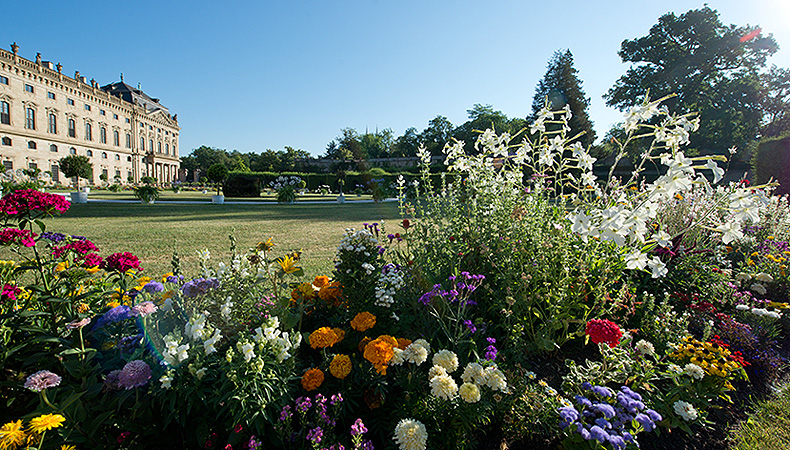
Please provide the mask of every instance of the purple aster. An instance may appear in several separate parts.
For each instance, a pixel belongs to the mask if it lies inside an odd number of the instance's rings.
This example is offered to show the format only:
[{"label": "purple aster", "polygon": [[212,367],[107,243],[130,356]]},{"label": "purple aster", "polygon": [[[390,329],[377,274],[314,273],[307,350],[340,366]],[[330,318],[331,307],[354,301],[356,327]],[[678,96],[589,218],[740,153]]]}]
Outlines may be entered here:
[{"label": "purple aster", "polygon": [[285,421],[289,419],[294,415],[291,411],[291,407],[290,405],[286,405],[282,408],[279,420],[281,421]]},{"label": "purple aster", "polygon": [[41,370],[29,376],[25,382],[24,387],[36,392],[40,392],[45,389],[58,386],[61,382],[62,378],[56,374],[47,370]]},{"label": "purple aster", "polygon": [[151,293],[155,293],[164,291],[164,287],[162,283],[155,281],[149,281],[143,288],[144,291],[150,294]]},{"label": "purple aster", "polygon": [[145,386],[152,375],[152,370],[148,364],[141,360],[135,360],[126,364],[118,376],[118,381],[120,386],[128,390],[137,387]]},{"label": "purple aster", "polygon": [[41,234],[41,238],[46,239],[52,242],[53,243],[59,243],[64,240],[66,239],[66,235],[61,233],[53,232],[45,232]]}]

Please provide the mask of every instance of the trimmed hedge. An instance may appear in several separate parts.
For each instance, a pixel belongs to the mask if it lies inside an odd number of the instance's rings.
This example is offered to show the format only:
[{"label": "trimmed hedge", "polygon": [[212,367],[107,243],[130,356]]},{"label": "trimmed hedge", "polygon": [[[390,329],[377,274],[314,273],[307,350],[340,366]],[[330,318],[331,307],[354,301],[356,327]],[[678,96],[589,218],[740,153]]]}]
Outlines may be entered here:
[{"label": "trimmed hedge", "polygon": [[236,173],[231,173],[228,177],[223,185],[223,192],[226,197],[259,197],[261,190],[261,182],[260,178],[246,174]]},{"label": "trimmed hedge", "polygon": [[773,193],[780,195],[790,193],[790,135],[782,138],[770,139],[761,141],[752,160],[752,165],[755,178],[754,182],[759,185],[767,182],[772,178],[780,184]]}]

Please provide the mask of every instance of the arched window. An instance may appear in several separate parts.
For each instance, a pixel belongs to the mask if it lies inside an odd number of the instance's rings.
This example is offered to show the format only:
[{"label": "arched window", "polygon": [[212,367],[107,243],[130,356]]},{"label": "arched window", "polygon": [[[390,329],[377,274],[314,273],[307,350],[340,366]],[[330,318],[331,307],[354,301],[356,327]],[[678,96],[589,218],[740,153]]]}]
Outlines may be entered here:
[{"label": "arched window", "polygon": [[58,150],[57,145],[53,144],[51,144],[50,147],[50,151],[53,152],[58,152]]},{"label": "arched window", "polygon": [[101,154],[101,158],[103,159],[107,159],[108,157],[106,152],[102,152]]},{"label": "arched window", "polygon": [[77,153],[76,149],[73,147],[71,147],[69,151],[71,155],[76,155]]},{"label": "arched window", "polygon": [[120,144],[119,131],[115,130],[114,130],[113,134],[114,138],[114,146],[120,146]]},{"label": "arched window", "polygon": [[161,142],[158,142],[158,153],[162,154],[162,147]]},{"label": "arched window", "polygon": [[37,145],[35,141],[29,141],[28,144],[28,148],[31,149],[37,149]]},{"label": "arched window", "polygon": [[75,120],[73,119],[69,119],[68,122],[68,136],[74,138],[76,138],[76,127]]},{"label": "arched window", "polygon": [[149,151],[153,153],[154,149],[153,140],[151,139],[149,139]]},{"label": "arched window", "polygon": [[26,108],[26,117],[25,128],[33,130],[35,130],[36,126],[35,121],[35,110],[32,108]]},{"label": "arched window", "polygon": [[10,125],[10,106],[8,102],[4,101],[0,101],[0,123]]},{"label": "arched window", "polygon": [[140,149],[141,151],[145,151],[145,141],[144,137],[141,137],[140,140]]},{"label": "arched window", "polygon": [[12,144],[12,140],[8,137],[3,137],[2,140],[2,145],[9,146],[13,145]]},{"label": "arched window", "polygon": [[90,149],[86,151],[86,155],[89,157],[92,157],[93,155],[92,149],[91,151]]},{"label": "arched window", "polygon": [[49,133],[56,134],[57,132],[57,118],[55,114],[50,112],[49,117],[49,123],[48,121],[49,126],[48,129]]},{"label": "arched window", "polygon": [[168,155],[169,153],[169,144],[166,144],[165,149],[165,154]]},{"label": "arched window", "polygon": [[92,127],[90,123],[86,122],[85,125],[85,139],[90,141],[91,139],[92,141]]},{"label": "arched window", "polygon": [[126,148],[131,148],[131,136],[128,132],[126,135]]},{"label": "arched window", "polygon": [[100,130],[100,142],[104,144],[108,143],[107,142],[107,134],[106,129],[105,127],[101,127]]},{"label": "arched window", "polygon": [[115,155],[115,160],[118,161],[120,161],[120,155],[118,154]]}]

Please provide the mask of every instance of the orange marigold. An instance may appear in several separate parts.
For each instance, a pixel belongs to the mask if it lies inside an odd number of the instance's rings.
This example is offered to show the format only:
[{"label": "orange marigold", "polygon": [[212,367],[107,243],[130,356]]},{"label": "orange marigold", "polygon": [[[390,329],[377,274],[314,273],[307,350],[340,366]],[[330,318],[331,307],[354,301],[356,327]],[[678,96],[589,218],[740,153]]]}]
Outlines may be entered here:
[{"label": "orange marigold", "polygon": [[393,347],[397,347],[398,341],[391,336],[383,335],[370,342],[366,345],[363,354],[364,358],[371,362],[379,373],[383,375],[386,374],[387,365],[394,355]]},{"label": "orange marigold", "polygon": [[316,276],[312,284],[314,286],[319,289],[323,287],[324,286],[329,284],[329,277],[327,276]]},{"label": "orange marigold", "polygon": [[334,356],[334,357],[330,364],[330,373],[335,377],[339,379],[343,379],[348,376],[352,368],[350,357],[343,354],[339,354]]},{"label": "orange marigold", "polygon": [[345,331],[339,328],[332,328],[332,331],[336,334],[337,338],[335,343],[341,343],[345,336]]},{"label": "orange marigold", "polygon": [[357,314],[351,322],[351,325],[354,330],[361,332],[363,332],[373,327],[376,323],[376,316],[368,312],[362,312]]},{"label": "orange marigold", "polygon": [[310,391],[314,390],[321,386],[324,380],[324,374],[321,370],[317,368],[313,368],[306,371],[303,375],[301,382],[302,385],[305,390]]},{"label": "orange marigold", "polygon": [[411,340],[404,338],[397,338],[397,343],[398,343],[397,347],[401,350],[405,350],[412,342]]},{"label": "orange marigold", "polygon": [[339,300],[342,296],[342,288],[339,282],[335,281],[325,285],[321,287],[318,293],[319,298],[325,301],[330,302],[334,302],[337,307],[339,304]]},{"label": "orange marigold", "polygon": [[338,337],[336,333],[331,328],[327,327],[321,327],[313,332],[309,337],[310,344],[312,348],[324,348],[333,346],[334,344],[338,342]]}]

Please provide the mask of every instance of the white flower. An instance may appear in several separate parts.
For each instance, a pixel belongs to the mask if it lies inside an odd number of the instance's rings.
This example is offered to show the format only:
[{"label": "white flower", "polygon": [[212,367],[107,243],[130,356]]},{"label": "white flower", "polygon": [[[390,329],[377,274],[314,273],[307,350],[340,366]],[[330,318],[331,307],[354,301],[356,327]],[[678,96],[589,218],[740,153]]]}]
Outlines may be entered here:
[{"label": "white flower", "polygon": [[638,250],[634,250],[634,251],[626,256],[626,268],[631,270],[640,269],[638,270],[644,269],[648,262],[647,255]]},{"label": "white flower", "polygon": [[415,341],[407,347],[407,348],[404,352],[405,359],[411,363],[418,365],[420,365],[426,361],[429,353],[427,349],[422,345]]},{"label": "white flower", "polygon": [[396,347],[394,348],[393,349],[393,356],[389,363],[389,365],[397,366],[401,365],[406,361],[405,356],[407,354],[405,351]]},{"label": "white flower", "polygon": [[714,179],[713,183],[715,184],[719,182],[722,178],[724,174],[724,169],[720,168],[713,160],[709,160],[705,166],[706,168],[711,169],[713,173]]},{"label": "white flower", "polygon": [[466,383],[473,382],[479,385],[486,385],[486,374],[483,367],[477,363],[469,363],[464,370],[463,374],[461,376],[462,380]]},{"label": "white flower", "polygon": [[207,370],[206,368],[201,368],[195,372],[195,375],[198,380],[202,380],[202,379],[205,375]]},{"label": "white flower", "polygon": [[756,293],[760,295],[765,295],[767,292],[766,287],[759,283],[755,283],[751,285],[750,290],[754,293]]},{"label": "white flower", "polygon": [[456,396],[458,389],[456,382],[448,375],[441,375],[433,377],[430,381],[432,395],[447,400],[452,400]]},{"label": "white flower", "polygon": [[770,283],[774,281],[773,277],[769,274],[763,272],[759,272],[755,277],[757,281],[766,283]]},{"label": "white flower", "polygon": [[395,441],[401,450],[425,450],[428,436],[425,426],[419,421],[412,419],[403,419],[397,424],[394,432],[395,436]]},{"label": "white flower", "polygon": [[656,239],[657,245],[664,248],[668,248],[672,243],[672,238],[665,230],[661,230],[655,234],[654,237]]},{"label": "white flower", "polygon": [[432,360],[434,365],[438,365],[446,369],[447,373],[452,373],[457,369],[459,364],[457,356],[452,351],[446,350],[442,350],[436,353],[435,353]]},{"label": "white flower", "polygon": [[641,340],[636,343],[635,347],[636,351],[643,355],[649,355],[654,354],[655,350],[653,344],[645,340]]},{"label": "white flower", "polygon": [[701,380],[705,375],[704,370],[699,366],[693,363],[689,363],[683,368],[683,373],[697,380]]},{"label": "white flower", "polygon": [[221,334],[219,329],[215,329],[214,335],[210,338],[204,342],[204,350],[206,355],[209,355],[217,351],[214,346],[221,338]]},{"label": "white flower", "polygon": [[242,352],[244,357],[247,362],[249,361],[256,356],[254,353],[254,345],[250,343],[246,343],[242,345]]},{"label": "white flower", "polygon": [[691,421],[697,419],[698,413],[692,404],[681,400],[679,400],[674,403],[673,408],[676,414],[677,414],[687,421]]},{"label": "white flower", "polygon": [[463,383],[460,387],[458,391],[459,396],[467,403],[474,403],[478,402],[481,398],[481,394],[479,389],[477,385],[472,383]]},{"label": "white flower", "polygon": [[233,308],[234,304],[231,300],[231,297],[228,297],[226,301],[222,306],[220,312],[224,319],[229,319],[232,311],[232,306]]},{"label": "white flower", "polygon": [[679,366],[675,364],[669,364],[668,368],[669,372],[670,372],[677,375],[683,373],[683,369]]},{"label": "white flower", "polygon": [[741,282],[748,281],[751,279],[751,275],[747,273],[742,272],[738,274],[735,276],[736,281]]},{"label": "white flower", "polygon": [[734,308],[739,311],[746,311],[750,310],[750,307],[748,305],[744,304],[739,304]]},{"label": "white flower", "polygon": [[435,377],[438,376],[447,376],[448,374],[445,368],[439,365],[433,365],[429,371],[428,375],[428,379],[429,381]]},{"label": "white flower", "polygon": [[174,378],[170,372],[169,372],[161,376],[159,380],[160,381],[162,390],[163,389],[169,389],[171,388],[171,384]]},{"label": "white flower", "polygon": [[659,278],[665,276],[668,272],[666,266],[659,258],[654,256],[647,264],[650,269],[651,269],[652,273],[652,278]]},{"label": "white flower", "polygon": [[431,348],[429,343],[424,339],[418,339],[412,343],[421,346],[429,353],[431,352]]},{"label": "white flower", "polygon": [[490,367],[485,369],[486,377],[486,383],[489,388],[496,391],[496,390],[504,392],[507,390],[507,384],[506,379],[503,373],[498,369],[494,367]]},{"label": "white flower", "polygon": [[189,357],[188,352],[189,348],[189,344],[185,344],[178,346],[176,350],[176,355],[174,355],[179,363],[184,361],[185,360]]}]

